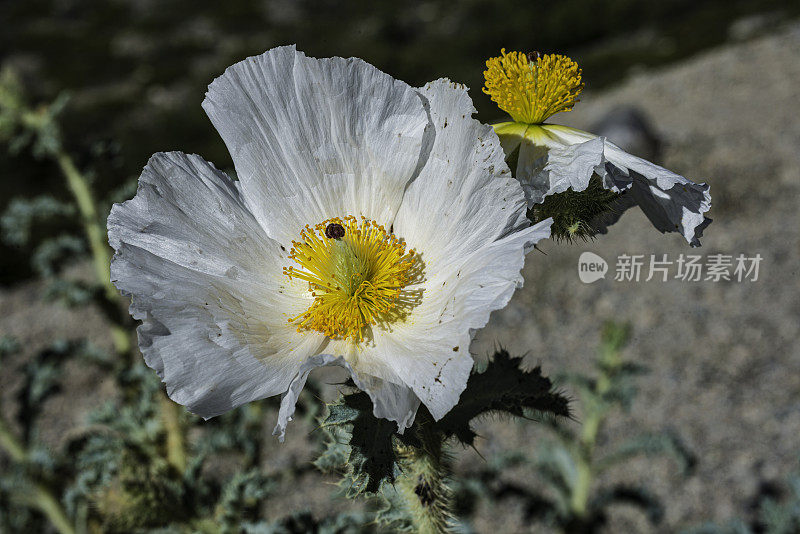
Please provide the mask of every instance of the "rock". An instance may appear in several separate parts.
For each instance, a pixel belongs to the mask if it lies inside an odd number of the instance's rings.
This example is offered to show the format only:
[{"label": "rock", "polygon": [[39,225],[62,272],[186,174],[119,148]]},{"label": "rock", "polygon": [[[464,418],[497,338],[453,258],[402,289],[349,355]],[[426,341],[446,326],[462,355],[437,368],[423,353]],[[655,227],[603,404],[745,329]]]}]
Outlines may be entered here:
[{"label": "rock", "polygon": [[661,151],[661,140],[645,114],[641,109],[630,105],[625,105],[614,108],[593,125],[588,131],[603,136],[627,152],[651,161],[657,161]]}]

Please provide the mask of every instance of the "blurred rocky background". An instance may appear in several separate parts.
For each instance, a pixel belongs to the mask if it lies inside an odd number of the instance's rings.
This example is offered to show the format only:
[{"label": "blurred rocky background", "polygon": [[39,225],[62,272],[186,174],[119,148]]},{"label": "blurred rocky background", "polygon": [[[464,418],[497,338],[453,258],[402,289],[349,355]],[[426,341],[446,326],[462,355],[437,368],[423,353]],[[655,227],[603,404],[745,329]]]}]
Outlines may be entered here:
[{"label": "blurred rocky background", "polygon": [[[622,147],[711,186],[713,220],[698,250],[691,250],[677,234],[659,235],[640,212],[632,210],[593,243],[566,245],[547,243],[527,258],[525,286],[476,338],[472,352],[485,356],[499,343],[550,373],[587,370],[599,341],[600,326],[607,318],[631,324],[633,338],[624,355],[650,369],[639,381],[640,394],[631,411],[613,416],[599,446],[602,450],[639,431],[678,431],[699,460],[694,473],[686,478],[667,460],[639,459],[597,482],[645,483],[665,504],[665,519],[655,528],[625,507],[613,508],[607,532],[673,532],[737,518],[754,522],[760,497],[786,493],[785,476],[800,466],[800,220],[800,88],[800,2],[771,0],[616,0],[409,2],[398,4],[299,0],[159,1],[6,0],[0,3],[0,63],[17,68],[33,100],[50,101],[65,90],[71,96],[61,120],[68,149],[91,175],[101,196],[131,197],[139,171],[153,151],[174,150],[197,153],[224,169],[231,167],[230,157],[200,107],[207,84],[233,62],[277,45],[293,43],[312,56],[357,56],[414,85],[443,76],[468,85],[482,121],[491,122],[502,116],[480,90],[485,59],[504,48],[569,54],[581,64],[587,88],[574,112],[555,116],[554,120],[606,135]],[[89,310],[70,310],[41,302],[43,287],[31,277],[30,249],[2,244],[0,254],[0,334],[15,336],[24,348],[15,365],[54,340],[86,335],[99,346],[108,346],[103,318]],[[620,254],[668,255],[673,260],[680,254],[763,255],[758,282],[614,281],[614,263]],[[70,364],[65,388],[44,407],[42,439],[55,448],[100,400],[113,397],[114,383],[98,373]],[[67,196],[56,168],[24,151],[15,154],[0,150],[0,212],[13,197]],[[457,472],[463,475],[506,451],[535,450],[547,434],[537,424],[485,420],[476,449],[457,452]],[[302,470],[291,492],[269,502],[270,514],[303,508],[319,514],[351,503],[329,499],[331,479]],[[480,506],[473,524],[477,532],[538,532],[526,519],[523,502],[512,498]],[[311,423],[298,423],[282,446],[265,436],[266,469],[276,471],[311,460]],[[607,259],[611,270],[605,279],[586,286],[577,279],[577,257],[587,249]],[[5,406],[14,406],[18,380],[5,364],[0,381]],[[536,486],[533,468],[517,465],[500,476]],[[82,276],[89,270],[78,263],[73,276]],[[63,228],[39,228],[43,236]]]}]

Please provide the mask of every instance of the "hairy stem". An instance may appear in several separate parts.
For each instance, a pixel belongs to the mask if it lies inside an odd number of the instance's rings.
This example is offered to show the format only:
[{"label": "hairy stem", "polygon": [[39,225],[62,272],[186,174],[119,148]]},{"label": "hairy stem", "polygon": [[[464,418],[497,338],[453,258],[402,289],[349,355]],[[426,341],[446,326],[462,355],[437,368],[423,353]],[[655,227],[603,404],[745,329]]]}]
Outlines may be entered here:
[{"label": "hairy stem", "polygon": [[166,435],[167,462],[182,474],[186,468],[186,459],[184,433],[180,419],[182,409],[175,403],[165,395],[161,395],[160,399],[162,419]]},{"label": "hairy stem", "polygon": [[[30,504],[44,514],[60,534],[75,534],[76,530],[60,503],[49,488],[41,482],[33,481],[33,492],[29,498]],[[25,447],[13,433],[2,418],[0,418],[0,448],[6,451],[15,463],[24,465],[28,459],[28,452]]]},{"label": "hairy stem", "polygon": [[[48,145],[47,154],[56,162],[77,205],[84,231],[89,244],[96,279],[103,289],[103,297],[109,305],[106,310],[110,315],[121,308],[123,303],[119,293],[111,282],[110,267],[112,252],[107,240],[106,225],[102,217],[88,179],[77,167],[72,158],[63,147],[59,128],[54,119],[41,109],[35,111],[26,109],[21,114],[22,125],[41,135],[48,130],[58,142]],[[186,465],[184,437],[176,407],[162,390],[161,409],[167,435],[167,460],[182,472]],[[133,354],[129,329],[122,324],[114,324],[113,317],[110,329],[115,351],[122,358],[131,359]]]},{"label": "hairy stem", "polygon": [[[58,165],[77,204],[85,234],[89,243],[96,278],[103,288],[104,297],[109,301],[119,306],[121,302],[120,296],[116,289],[111,282],[110,268],[111,256],[111,250],[106,239],[106,230],[98,211],[93,195],[86,177],[78,170],[70,156],[63,149],[59,149],[52,155]],[[118,325],[111,325],[111,332],[115,350],[118,354],[127,356],[131,350],[130,335],[126,329]]]},{"label": "hairy stem", "polygon": [[[583,402],[584,406],[590,407],[582,425],[576,458],[577,478],[571,497],[570,507],[573,514],[578,517],[585,517],[587,510],[590,491],[594,476],[593,459],[598,434],[605,418],[607,409],[601,404],[589,402]],[[612,375],[622,363],[621,356],[617,346],[612,343],[606,343],[601,351],[600,362],[601,372],[595,383],[594,390],[595,396],[601,399],[605,397],[612,385]]]},{"label": "hairy stem", "polygon": [[57,498],[53,494],[47,487],[41,484],[36,484],[32,504],[41,511],[61,534],[76,534],[76,530]]},{"label": "hairy stem", "polygon": [[421,411],[418,415],[419,429],[417,435],[421,442],[421,447],[402,447],[401,452],[403,459],[403,474],[397,481],[396,488],[404,503],[415,532],[419,534],[437,534],[451,532],[452,514],[452,494],[445,481],[450,473],[449,457],[445,451],[443,437],[433,429],[432,418],[428,414]]}]

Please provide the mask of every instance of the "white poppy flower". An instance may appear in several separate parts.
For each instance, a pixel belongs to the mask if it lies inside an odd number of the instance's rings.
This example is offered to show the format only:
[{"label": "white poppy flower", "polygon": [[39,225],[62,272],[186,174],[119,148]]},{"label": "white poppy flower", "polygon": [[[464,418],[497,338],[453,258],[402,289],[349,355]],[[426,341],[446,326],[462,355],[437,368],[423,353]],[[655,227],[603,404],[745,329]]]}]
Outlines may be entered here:
[{"label": "white poppy flower", "polygon": [[170,397],[206,419],[256,399],[283,394],[276,433],[282,437],[310,370],[323,365],[341,365],[373,400],[374,415],[396,421],[400,431],[412,425],[420,400],[438,420],[458,402],[473,363],[468,349],[474,330],[484,326],[493,310],[503,307],[521,284],[525,251],[549,234],[549,220],[532,227],[527,223],[524,193],[507,168],[499,141],[492,129],[470,118],[475,111],[465,87],[441,79],[416,90],[356,58],[311,59],[291,47],[280,47],[233,65],[210,85],[203,106],[232,154],[239,181],[233,180],[199,157],[176,152],[155,154],[144,168],[135,199],[114,206],[108,222],[110,243],[116,251],[112,266],[112,282],[132,299],[131,314],[140,321],[139,344],[146,361],[164,380]]},{"label": "white poppy flower", "polygon": [[502,50],[500,56],[487,61],[484,91],[514,120],[493,125],[513,166],[515,161],[515,176],[523,186],[530,208],[543,202],[546,196],[571,190],[578,192],[586,190],[593,176],[598,176],[604,189],[623,194],[615,204],[613,213],[607,213],[593,223],[597,231],[604,231],[606,225],[616,221],[624,210],[633,205],[638,205],[657,229],[663,232],[680,232],[692,246],[700,246],[699,237],[711,221],[704,216],[711,206],[709,185],[695,183],[655,164],[629,154],[604,138],[574,128],[544,123],[552,114],[572,109],[582,88],[581,71],[570,58],[551,54],[529,58],[524,54]]}]

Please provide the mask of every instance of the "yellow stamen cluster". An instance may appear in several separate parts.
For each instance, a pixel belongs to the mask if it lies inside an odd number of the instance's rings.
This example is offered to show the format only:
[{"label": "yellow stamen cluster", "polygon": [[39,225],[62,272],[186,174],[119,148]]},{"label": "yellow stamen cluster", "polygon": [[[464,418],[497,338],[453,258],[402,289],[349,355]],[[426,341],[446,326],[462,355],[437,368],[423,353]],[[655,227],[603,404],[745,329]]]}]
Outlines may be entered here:
[{"label": "yellow stamen cluster", "polygon": [[[321,332],[330,338],[363,340],[366,326],[390,321],[394,317],[401,291],[411,279],[415,255],[413,248],[406,252],[404,243],[380,225],[363,217],[359,221],[354,217],[349,216],[342,218],[333,218],[316,225],[313,229],[307,225],[301,233],[301,241],[293,241],[289,257],[301,266],[284,268],[284,272],[289,278],[307,281],[314,301],[307,311],[288,320],[297,325],[298,331],[311,330]],[[331,232],[329,228],[337,228],[340,232]],[[341,227],[345,233],[341,237]]]},{"label": "yellow stamen cluster", "polygon": [[500,56],[486,60],[487,71],[484,71],[485,83],[483,90],[500,108],[508,113],[514,121],[530,124],[539,124],[555,113],[571,110],[583,88],[581,77],[581,70],[575,62],[566,56],[551,54],[540,55],[536,54],[530,59],[525,54],[518,52],[507,53],[502,48]]}]

